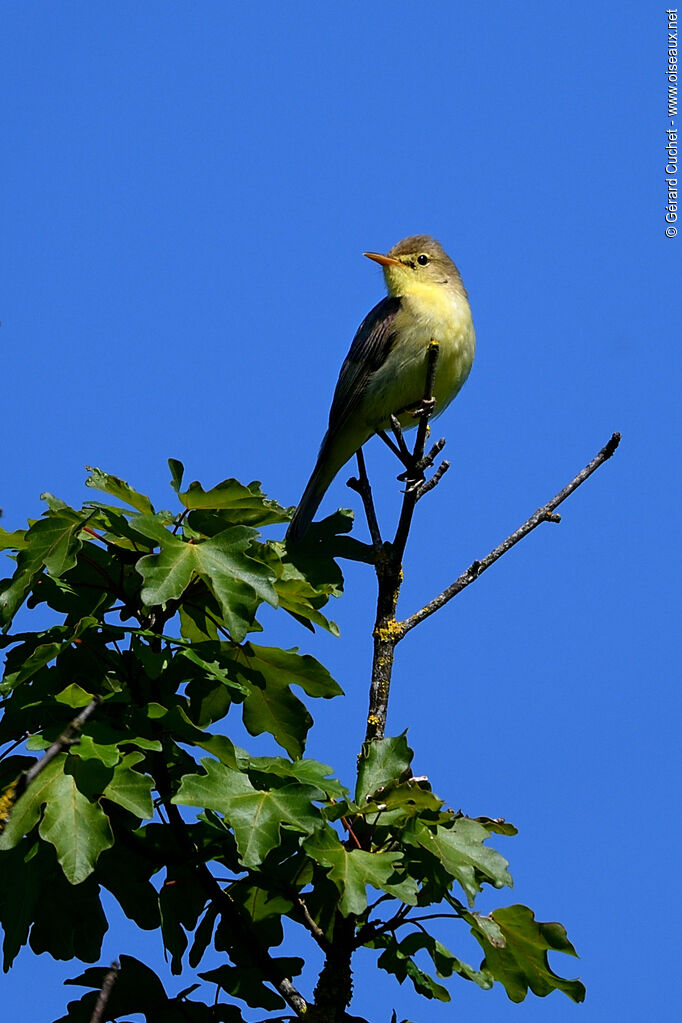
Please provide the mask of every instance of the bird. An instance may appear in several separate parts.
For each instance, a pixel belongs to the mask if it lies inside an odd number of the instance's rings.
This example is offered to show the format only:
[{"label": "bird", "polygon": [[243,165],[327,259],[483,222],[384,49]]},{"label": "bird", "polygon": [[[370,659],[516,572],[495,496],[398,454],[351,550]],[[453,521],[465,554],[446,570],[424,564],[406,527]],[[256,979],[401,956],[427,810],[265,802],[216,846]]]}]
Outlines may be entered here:
[{"label": "bird", "polygon": [[404,428],[417,424],[413,410],[424,400],[428,347],[434,339],[440,345],[432,394],[435,399],[434,416],[442,413],[459,392],[471,371],[475,350],[475,333],[467,293],[458,269],[439,242],[429,235],[412,235],[398,242],[386,254],[365,251],[364,256],[382,266],[388,294],[366,316],[356,333],[341,370],[331,404],[328,426],[312,473],[285,535],[288,543],[296,544],[303,538],[331,482],[343,466],[375,433],[388,429],[393,414]]}]

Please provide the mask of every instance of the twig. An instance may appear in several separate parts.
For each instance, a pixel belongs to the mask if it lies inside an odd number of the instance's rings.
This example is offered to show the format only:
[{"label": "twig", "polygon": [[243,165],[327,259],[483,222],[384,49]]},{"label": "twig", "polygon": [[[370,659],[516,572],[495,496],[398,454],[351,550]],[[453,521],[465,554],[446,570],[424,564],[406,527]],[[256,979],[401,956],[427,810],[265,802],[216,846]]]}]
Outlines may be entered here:
[{"label": "twig", "polygon": [[400,448],[388,435],[384,430],[378,430],[377,434],[380,438],[399,459],[403,462],[403,456]]},{"label": "twig", "polygon": [[390,425],[401,457],[406,465],[408,465],[411,455],[406,443],[398,417],[392,414],[390,417]]},{"label": "twig", "polygon": [[488,568],[540,524],[547,521],[559,522],[561,517],[555,514],[555,509],[564,501],[606,461],[611,457],[617,448],[621,438],[620,433],[615,432],[607,443],[585,468],[580,472],[553,498],[533,514],[527,521],[511,534],[482,560],[473,562],[466,571],[449,586],[421,609],[403,621],[396,623],[397,635],[396,643],[403,638],[411,629],[437,611],[476,579]]},{"label": "twig", "polygon": [[361,447],[356,453],[358,468],[358,478],[348,480],[347,485],[361,496],[366,515],[375,555],[383,545],[375,509],[371,488],[368,477],[363,453]]},{"label": "twig", "polygon": [[178,517],[172,532],[173,535],[177,534],[177,532],[184,519],[190,510],[186,508]]},{"label": "twig", "polygon": [[429,451],[421,461],[421,467],[424,468],[430,467],[434,462],[439,453],[442,451],[446,443],[445,438],[441,438],[434,443]]},{"label": "twig", "polygon": [[424,482],[419,488],[417,492],[417,501],[418,501],[429,492],[436,487],[445,473],[450,467],[450,463],[448,460],[444,460],[439,466],[430,480]]},{"label": "twig", "polygon": [[68,725],[55,742],[51,744],[40,759],[36,762],[20,776],[15,793],[14,802],[18,799],[35,779],[59,753],[80,741],[80,732],[84,724],[93,713],[102,700],[96,695],[90,702]]},{"label": "twig", "polygon": [[104,1017],[103,1015],[114,984],[117,978],[120,967],[118,961],[114,961],[106,974],[93,1012],[91,1016],[90,1023],[101,1023]]},{"label": "twig", "polygon": [[304,899],[298,895],[296,902],[300,910],[303,921],[305,926],[315,939],[318,944],[323,950],[329,950],[330,944],[323,931],[311,916]]},{"label": "twig", "polygon": [[4,760],[7,756],[11,754],[13,750],[23,744],[26,740],[28,733],[24,733],[20,738],[10,744],[0,755],[0,761]]}]

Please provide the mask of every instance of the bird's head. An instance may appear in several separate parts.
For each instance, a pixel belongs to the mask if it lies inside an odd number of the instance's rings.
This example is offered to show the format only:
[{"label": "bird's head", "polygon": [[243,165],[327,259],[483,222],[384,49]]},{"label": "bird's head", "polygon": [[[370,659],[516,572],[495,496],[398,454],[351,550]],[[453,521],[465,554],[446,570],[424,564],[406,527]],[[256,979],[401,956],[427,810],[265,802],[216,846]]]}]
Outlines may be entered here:
[{"label": "bird's head", "polygon": [[391,295],[401,296],[435,286],[450,287],[466,295],[458,269],[439,243],[429,235],[415,235],[404,239],[391,248],[386,255],[367,251],[364,255],[382,266],[388,290]]}]

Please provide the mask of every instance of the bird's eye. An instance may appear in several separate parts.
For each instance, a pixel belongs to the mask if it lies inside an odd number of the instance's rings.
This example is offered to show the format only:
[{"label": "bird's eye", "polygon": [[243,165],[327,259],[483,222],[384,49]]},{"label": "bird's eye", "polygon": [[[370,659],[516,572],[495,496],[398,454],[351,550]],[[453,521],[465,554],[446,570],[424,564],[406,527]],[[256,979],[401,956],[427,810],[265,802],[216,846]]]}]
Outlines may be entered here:
[{"label": "bird's eye", "polygon": [[428,264],[429,262],[429,258],[426,254],[422,254],[417,257],[417,261],[420,265],[424,266]]}]

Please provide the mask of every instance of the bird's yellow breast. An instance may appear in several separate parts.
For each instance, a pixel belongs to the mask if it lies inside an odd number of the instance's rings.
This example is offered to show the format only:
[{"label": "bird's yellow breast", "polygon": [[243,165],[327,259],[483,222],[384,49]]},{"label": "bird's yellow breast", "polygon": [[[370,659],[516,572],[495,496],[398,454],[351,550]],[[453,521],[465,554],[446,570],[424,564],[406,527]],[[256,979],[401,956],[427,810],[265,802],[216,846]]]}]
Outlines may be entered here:
[{"label": "bird's yellow breast", "polygon": [[[401,299],[401,306],[394,321],[395,341],[385,363],[372,374],[362,404],[366,422],[375,429],[388,429],[390,415],[417,404],[424,396],[428,346],[433,338],[440,345],[434,386],[435,416],[441,413],[458,393],[471,370],[475,348],[475,336],[470,308],[465,294],[444,285],[418,282]],[[415,425],[414,417],[400,415],[402,425]]]}]

